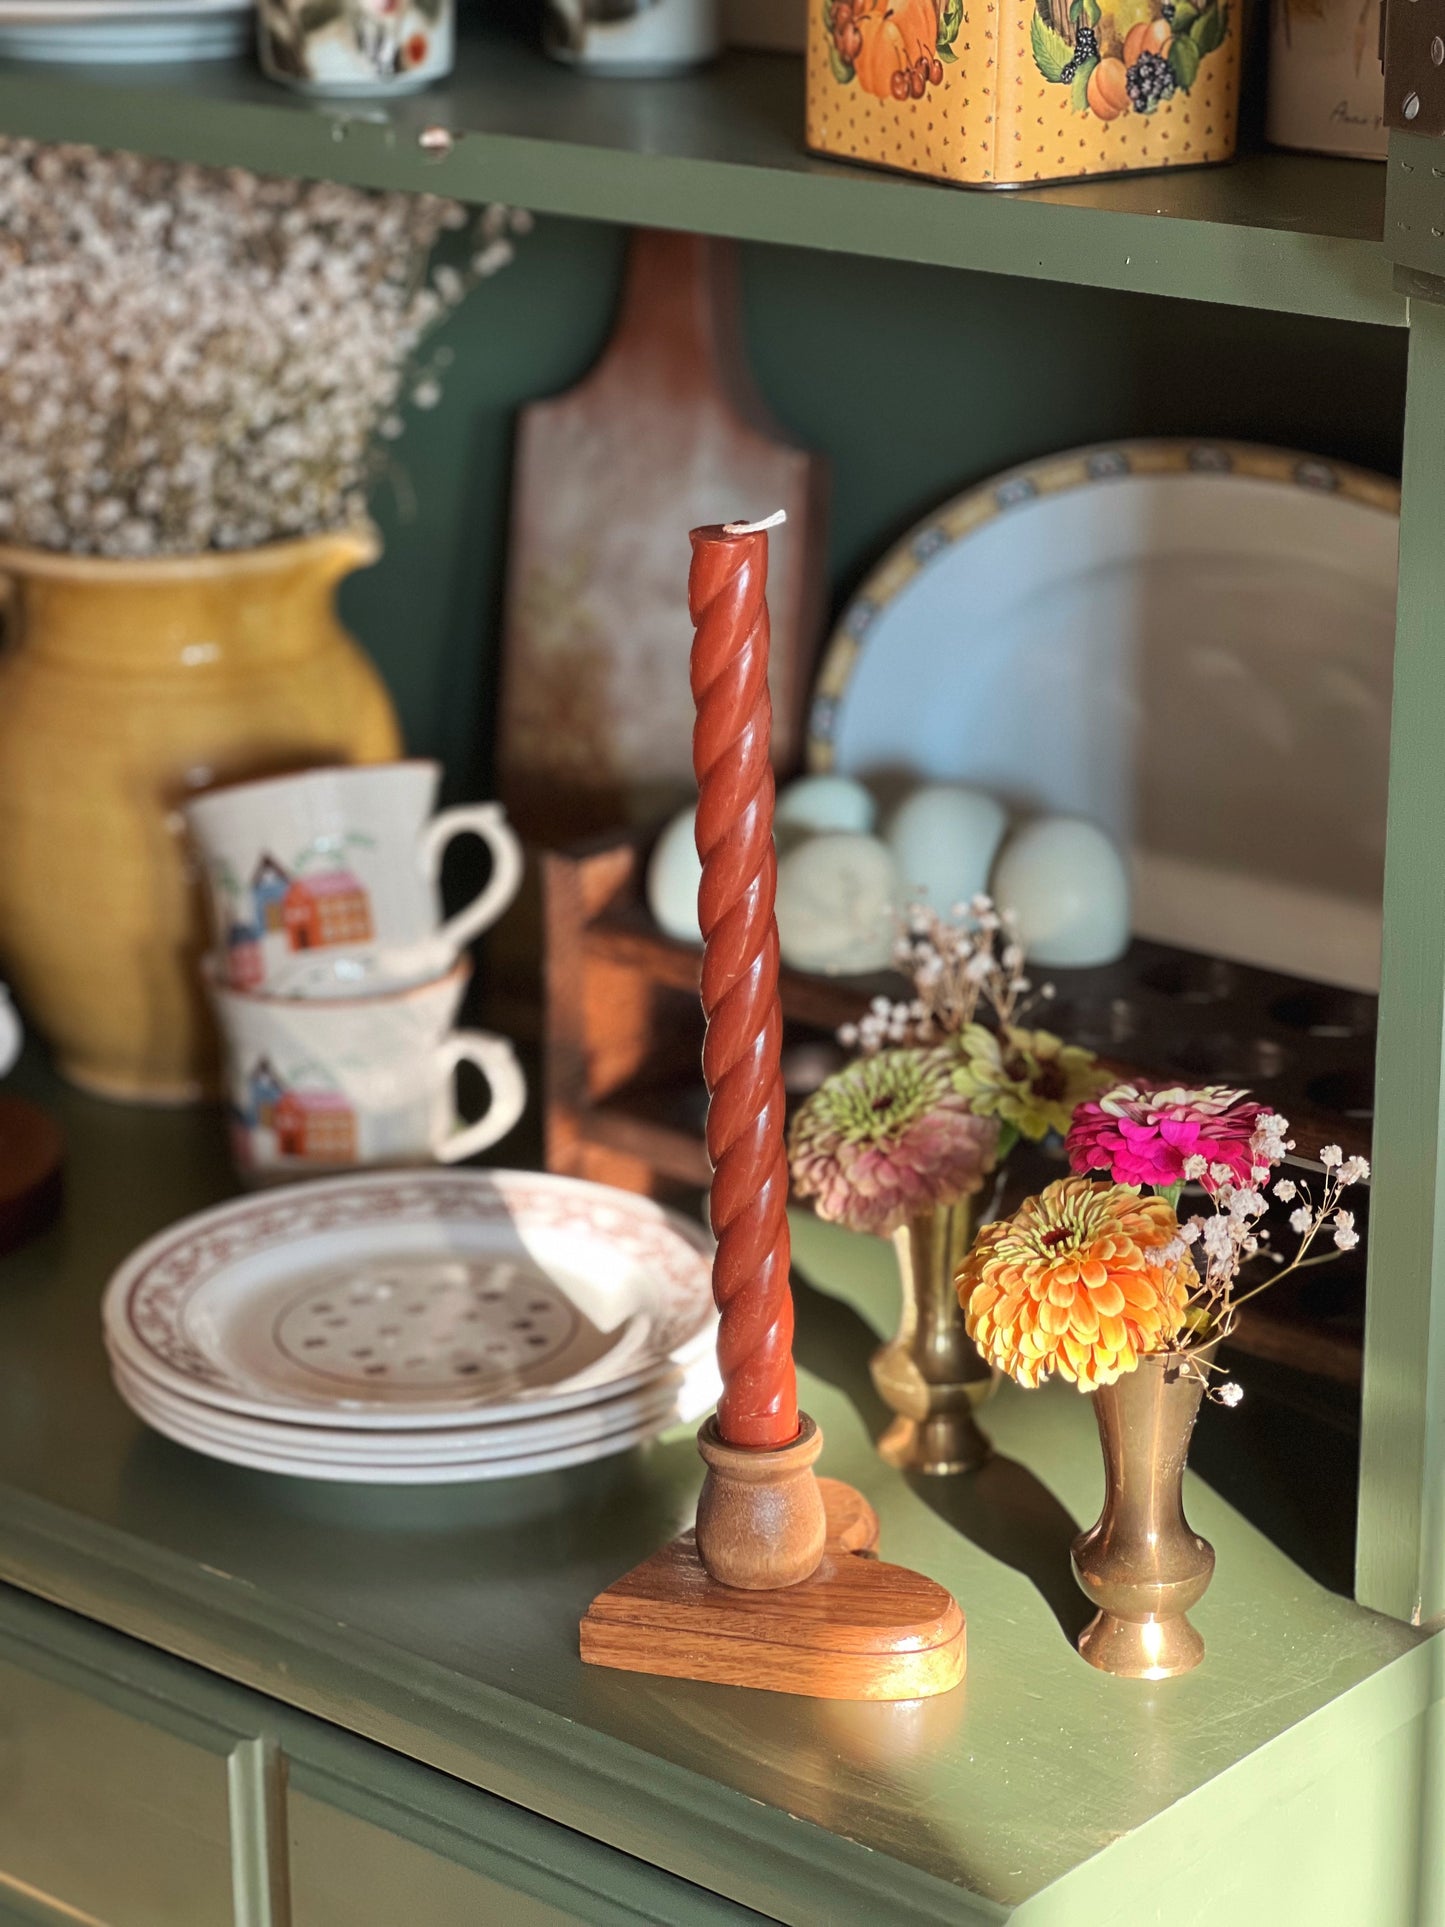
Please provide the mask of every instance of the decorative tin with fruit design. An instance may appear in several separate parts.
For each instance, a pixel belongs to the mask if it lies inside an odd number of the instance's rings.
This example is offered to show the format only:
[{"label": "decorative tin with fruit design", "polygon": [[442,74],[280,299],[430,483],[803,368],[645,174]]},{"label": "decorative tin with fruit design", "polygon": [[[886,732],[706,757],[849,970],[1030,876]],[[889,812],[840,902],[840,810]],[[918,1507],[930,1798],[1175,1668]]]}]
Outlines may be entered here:
[{"label": "decorative tin with fruit design", "polygon": [[811,0],[807,62],[807,138],[819,152],[977,186],[1007,186],[1223,161],[1234,152],[1240,75],[1239,0],[868,0]]}]

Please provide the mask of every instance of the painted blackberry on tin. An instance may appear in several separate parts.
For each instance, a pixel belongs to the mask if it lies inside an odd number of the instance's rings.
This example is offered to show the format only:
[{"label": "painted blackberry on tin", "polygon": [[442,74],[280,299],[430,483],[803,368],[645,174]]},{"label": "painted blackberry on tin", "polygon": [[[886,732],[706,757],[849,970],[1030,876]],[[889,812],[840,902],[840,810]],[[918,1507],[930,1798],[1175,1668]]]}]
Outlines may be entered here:
[{"label": "painted blackberry on tin", "polygon": [[1126,72],[1126,83],[1129,101],[1135,111],[1148,113],[1172,96],[1176,89],[1176,77],[1167,59],[1159,54],[1146,50]]},{"label": "painted blackberry on tin", "polygon": [[1109,123],[1131,112],[1150,114],[1193,87],[1202,61],[1224,44],[1228,21],[1227,0],[1036,0],[1030,19],[1030,42],[1035,64],[1045,81],[1069,86],[1072,108]]}]

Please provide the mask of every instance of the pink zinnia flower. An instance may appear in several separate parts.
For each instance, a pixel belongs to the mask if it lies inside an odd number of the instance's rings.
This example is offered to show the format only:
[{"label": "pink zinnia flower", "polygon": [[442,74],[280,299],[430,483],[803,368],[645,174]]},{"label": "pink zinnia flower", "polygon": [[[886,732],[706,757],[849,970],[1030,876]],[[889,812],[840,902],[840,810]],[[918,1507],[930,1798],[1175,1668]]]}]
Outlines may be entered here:
[{"label": "pink zinnia flower", "polygon": [[905,1049],[885,1052],[859,1060],[827,1080],[809,1099],[793,1121],[789,1146],[792,1175],[797,1195],[814,1198],[818,1215],[853,1230],[888,1235],[907,1220],[979,1192],[996,1158],[997,1124],[974,1115],[952,1086],[953,1057],[944,1050]]},{"label": "pink zinnia flower", "polygon": [[1167,1190],[1194,1175],[1211,1193],[1220,1186],[1216,1167],[1225,1167],[1230,1184],[1248,1186],[1260,1157],[1250,1142],[1267,1110],[1240,1091],[1223,1087],[1175,1088],[1150,1091],[1131,1085],[1119,1085],[1099,1099],[1077,1106],[1066,1142],[1071,1168],[1078,1173],[1104,1170],[1117,1183]]}]

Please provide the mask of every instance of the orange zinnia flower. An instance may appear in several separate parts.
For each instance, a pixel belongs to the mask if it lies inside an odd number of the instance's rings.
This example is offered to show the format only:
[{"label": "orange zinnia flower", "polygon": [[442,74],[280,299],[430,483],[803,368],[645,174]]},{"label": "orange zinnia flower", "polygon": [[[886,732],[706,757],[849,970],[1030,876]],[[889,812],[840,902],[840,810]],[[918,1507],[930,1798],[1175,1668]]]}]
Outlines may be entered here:
[{"label": "orange zinnia flower", "polygon": [[1055,1370],[1085,1391],[1107,1384],[1135,1368],[1141,1355],[1167,1348],[1179,1330],[1197,1274],[1179,1237],[1176,1213],[1164,1198],[1141,1196],[1137,1189],[1072,1177],[1054,1182],[1008,1218],[983,1226],[956,1280],[969,1332],[985,1358],[1026,1387],[1040,1386]]}]

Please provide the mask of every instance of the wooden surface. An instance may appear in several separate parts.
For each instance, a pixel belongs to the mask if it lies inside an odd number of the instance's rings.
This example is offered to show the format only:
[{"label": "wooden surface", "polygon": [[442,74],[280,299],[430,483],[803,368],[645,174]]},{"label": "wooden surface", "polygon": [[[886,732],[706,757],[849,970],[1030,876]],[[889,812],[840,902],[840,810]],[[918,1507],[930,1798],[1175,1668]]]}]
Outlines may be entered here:
[{"label": "wooden surface", "polygon": [[687,532],[694,526],[787,511],[788,523],[773,542],[768,589],[772,623],[773,755],[781,768],[797,765],[822,618],[826,472],[821,460],[788,443],[771,423],[748,373],[742,339],[738,262],[732,242],[642,229],[632,239],[616,328],[595,368],[567,393],[523,407],[518,420],[498,745],[501,792],[520,835],[544,845],[655,817],[691,793],[693,703],[688,681]]},{"label": "wooden surface", "polygon": [[[1385,170],[1379,164],[1256,152],[1233,166],[1005,194],[972,193],[813,158],[803,150],[801,63],[793,57],[735,52],[693,77],[624,83],[575,75],[463,7],[455,77],[412,98],[391,103],[308,101],[264,82],[247,63],[207,62],[161,68],[59,69],[0,62],[0,129],[45,139],[81,139],[191,159],[520,204],[547,212],[701,232],[1312,315],[1404,325],[1406,310],[1381,247]],[[446,127],[455,137],[445,156],[418,144],[425,127]],[[828,355],[836,399],[848,390],[850,364]]]},{"label": "wooden surface", "polygon": [[[99,1336],[98,1300],[107,1273],[143,1236],[233,1190],[221,1119],[121,1109],[65,1091],[27,1063],[15,1083],[57,1112],[70,1144],[68,1207],[59,1226],[0,1264],[0,1576],[776,1919],[983,1922],[1046,1900],[1068,1927],[1112,1927],[1141,1867],[1167,1918],[1189,1919],[1201,1847],[1248,1903],[1279,1893],[1275,1812],[1294,1811],[1333,1877],[1316,1881],[1316,1853],[1287,1857],[1306,1894],[1390,1872],[1393,1815],[1420,1811],[1397,1776],[1339,1856],[1339,1824],[1311,1821],[1322,1773],[1348,1770],[1440,1693],[1434,1644],[1333,1594],[1354,1471],[1331,1420],[1276,1400],[1265,1371],[1240,1370],[1247,1397],[1237,1412],[1205,1411],[1194,1444],[1185,1510],[1218,1552],[1217,1578],[1195,1615],[1210,1655],[1198,1673],[1154,1691],[1123,1691],[1081,1662],[1069,1641],[1086,1606],[1067,1572],[1068,1540],[1098,1514],[1103,1479],[1090,1411],[1067,1386],[1031,1396],[1007,1387],[989,1408],[997,1458],[978,1480],[909,1481],[877,1460],[872,1440],[888,1416],[870,1390],[866,1359],[898,1317],[892,1252],[794,1216],[803,1400],[828,1437],[827,1469],[857,1487],[883,1517],[888,1557],[945,1584],[969,1614],[969,1676],[962,1690],[923,1704],[844,1707],[782,1694],[743,1697],[720,1688],[583,1667],[576,1628],[591,1598],[689,1523],[702,1471],[689,1427],[613,1461],[547,1477],[426,1492],[309,1485],[208,1462],[147,1432],[112,1393]],[[1265,1834],[1239,1863],[1215,1848],[1257,1814]],[[1362,1900],[1355,1918],[1388,1927],[1418,1924]]]},{"label": "wooden surface", "polygon": [[818,1480],[827,1519],[829,1542],[843,1552],[870,1555],[877,1551],[881,1528],[876,1511],[863,1494],[843,1481],[822,1476]]},{"label": "wooden surface", "polygon": [[63,1192],[64,1141],[58,1126],[47,1112],[22,1098],[0,1093],[0,1252],[15,1248],[43,1230],[60,1211]]},{"label": "wooden surface", "polygon": [[[771,1594],[792,1589],[812,1579],[822,1563],[830,1535],[825,1500],[815,1468],[824,1441],[817,1425],[805,1412],[796,1414],[796,1436],[773,1448],[731,1443],[721,1435],[721,1400],[717,1411],[702,1422],[696,1440],[706,1470],[692,1529],[696,1555],[708,1576],[723,1588]],[[789,1353],[789,1380],[794,1370]]]},{"label": "wooden surface", "polygon": [[[831,1532],[821,1565],[809,1579],[781,1590],[742,1592],[716,1583],[703,1567],[691,1531],[676,1539],[597,1596],[581,1623],[580,1652],[585,1663],[622,1670],[837,1701],[917,1700],[949,1692],[962,1680],[966,1665],[966,1629],[960,1608],[944,1589],[924,1576],[848,1548]],[[843,1520],[851,1526],[855,1511],[849,1506]]]}]

